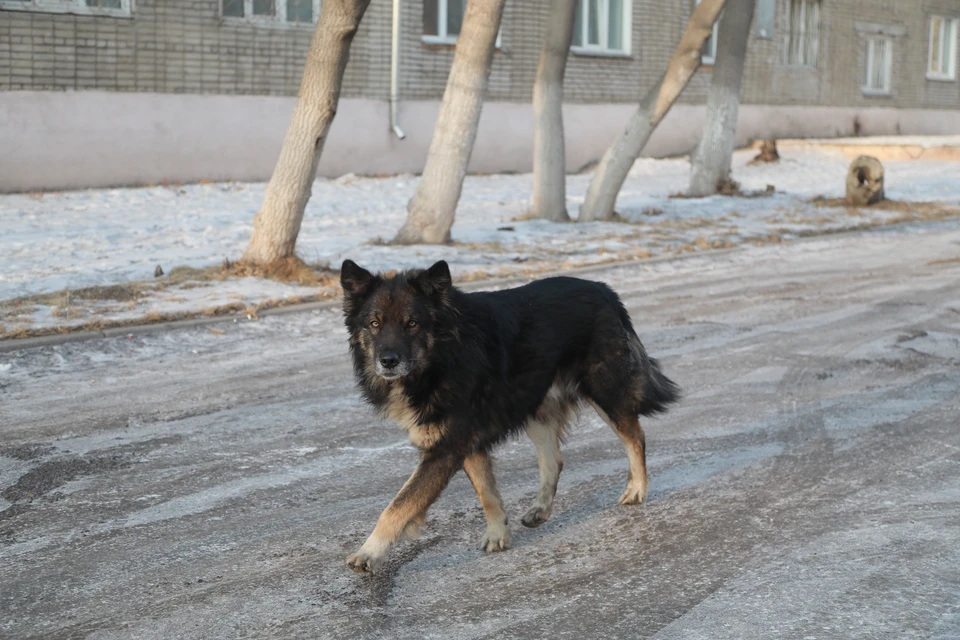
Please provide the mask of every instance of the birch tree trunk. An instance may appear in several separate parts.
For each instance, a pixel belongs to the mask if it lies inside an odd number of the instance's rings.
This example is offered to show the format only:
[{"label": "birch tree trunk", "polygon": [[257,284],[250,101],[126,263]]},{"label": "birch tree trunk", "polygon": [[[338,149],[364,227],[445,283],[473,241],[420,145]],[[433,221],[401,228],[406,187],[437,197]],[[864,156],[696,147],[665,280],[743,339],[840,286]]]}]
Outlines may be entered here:
[{"label": "birch tree trunk", "polygon": [[565,148],[562,110],[564,72],[572,40],[576,12],[578,4],[577,0],[553,0],[551,6],[533,93],[534,129],[532,214],[537,217],[559,222],[570,220],[566,208],[565,173]]},{"label": "birch tree trunk", "polygon": [[409,202],[407,220],[393,241],[403,244],[448,242],[457,204],[475,139],[496,41],[505,0],[468,0],[451,69],[441,103],[438,118],[421,180],[415,193]]},{"label": "birch tree trunk", "polygon": [[620,138],[608,149],[595,173],[580,211],[579,221],[612,220],[617,196],[630,169],[652,133],[686,86],[700,65],[701,53],[704,42],[711,36],[713,25],[724,6],[726,0],[702,0],[696,7],[688,22],[684,33],[668,64],[666,72],[659,82],[651,88],[643,98]]},{"label": "birch tree trunk", "polygon": [[318,164],[329,129],[337,110],[342,78],[348,60],[350,45],[370,0],[324,0],[307,57],[295,109],[275,168],[266,190],[263,206],[255,216],[253,234],[242,261],[250,265],[266,265],[292,257],[306,204],[309,199]]},{"label": "birch tree trunk", "polygon": [[706,103],[706,117],[702,137],[692,157],[691,179],[687,195],[698,197],[716,194],[718,184],[729,179],[734,147],[742,78],[745,62],[748,38],[757,0],[728,0],[718,28],[718,48],[711,86]]}]

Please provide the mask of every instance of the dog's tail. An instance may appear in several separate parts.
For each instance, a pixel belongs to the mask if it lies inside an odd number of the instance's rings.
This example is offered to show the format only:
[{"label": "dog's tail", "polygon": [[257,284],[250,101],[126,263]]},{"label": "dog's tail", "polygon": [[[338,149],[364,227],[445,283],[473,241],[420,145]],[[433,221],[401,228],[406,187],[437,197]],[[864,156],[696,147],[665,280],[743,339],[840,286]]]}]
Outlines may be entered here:
[{"label": "dog's tail", "polygon": [[661,372],[659,362],[653,358],[648,358],[648,366],[646,374],[642,379],[641,394],[639,401],[639,414],[646,416],[665,412],[669,405],[679,400],[680,396],[680,391],[677,385]]},{"label": "dog's tail", "polygon": [[640,415],[647,416],[666,412],[669,405],[678,401],[681,395],[679,387],[662,372],[658,360],[648,356],[633,327],[628,313],[621,303],[620,308],[620,316],[621,322],[629,335],[630,347],[638,366],[636,395],[637,411]]}]

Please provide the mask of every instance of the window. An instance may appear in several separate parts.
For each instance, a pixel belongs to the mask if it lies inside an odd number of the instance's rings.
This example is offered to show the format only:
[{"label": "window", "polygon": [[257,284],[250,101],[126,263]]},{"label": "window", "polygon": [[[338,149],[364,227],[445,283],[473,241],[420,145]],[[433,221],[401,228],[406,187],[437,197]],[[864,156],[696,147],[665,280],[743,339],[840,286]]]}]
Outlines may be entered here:
[{"label": "window", "polygon": [[944,80],[955,80],[956,74],[957,40],[958,20],[935,16],[931,18],[927,77],[931,79]]},{"label": "window", "polygon": [[579,0],[576,12],[572,46],[575,51],[586,53],[609,53],[626,55],[630,53],[631,19],[630,0]]},{"label": "window", "polygon": [[863,93],[870,95],[890,95],[890,85],[892,61],[892,39],[876,37],[878,38],[869,38],[866,42],[866,55],[865,78],[863,85]]},{"label": "window", "polygon": [[[719,16],[717,20],[714,24],[712,34],[705,42],[701,54],[701,64],[708,65],[713,65],[716,60],[716,56],[718,36],[718,28],[720,20]],[[700,4],[701,0],[696,0],[696,5]]]},{"label": "window", "polygon": [[294,26],[299,25],[312,25],[318,17],[320,8],[320,0],[221,0],[221,12],[224,19],[230,21],[245,21],[266,24]]},{"label": "window", "polygon": [[132,0],[0,0],[0,9],[56,13],[63,13],[83,15],[101,15],[119,17],[130,17],[132,13]]},{"label": "window", "polygon": [[[463,22],[467,0],[424,0],[423,7],[423,25],[424,29],[422,40],[427,43],[442,44],[455,44]],[[501,31],[498,30],[495,46],[501,47]]]},{"label": "window", "polygon": [[795,66],[816,67],[818,59],[819,31],[820,27],[820,0],[790,0],[789,28],[784,55],[785,64]]},{"label": "window", "polygon": [[423,11],[424,40],[433,42],[454,43],[461,29],[465,11],[466,0],[424,0]]}]

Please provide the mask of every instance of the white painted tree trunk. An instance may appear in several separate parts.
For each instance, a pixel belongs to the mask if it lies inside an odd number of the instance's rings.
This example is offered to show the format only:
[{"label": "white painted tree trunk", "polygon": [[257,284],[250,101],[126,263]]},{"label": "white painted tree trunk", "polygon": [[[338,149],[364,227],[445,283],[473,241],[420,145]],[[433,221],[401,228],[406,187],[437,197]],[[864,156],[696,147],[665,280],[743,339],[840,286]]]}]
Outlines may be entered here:
[{"label": "white painted tree trunk", "polygon": [[729,180],[735,139],[742,77],[746,55],[748,38],[757,0],[727,0],[726,7],[718,28],[718,50],[706,106],[706,117],[702,137],[692,157],[691,177],[688,195],[698,197],[716,194],[718,183]]},{"label": "white painted tree trunk", "polygon": [[669,61],[665,76],[645,94],[621,136],[606,152],[591,182],[579,215],[579,221],[608,220],[613,218],[616,198],[630,169],[652,133],[681,93],[699,67],[703,44],[711,36],[713,25],[723,8],[726,0],[702,0],[695,8],[680,42]]},{"label": "white painted tree trunk", "polygon": [[370,0],[324,0],[306,61],[297,101],[281,152],[265,194],[264,204],[255,217],[253,234],[242,261],[254,265],[265,265],[294,256],[295,245],[306,204],[309,199],[318,164],[329,129],[337,110],[342,78],[348,60],[350,45]]},{"label": "white painted tree trunk", "polygon": [[443,96],[434,133],[422,177],[416,192],[409,202],[407,220],[393,241],[403,244],[448,242],[457,204],[475,139],[505,0],[468,0],[451,69]]},{"label": "white painted tree trunk", "polygon": [[566,208],[565,173],[565,148],[562,110],[564,72],[572,40],[578,0],[553,0],[543,44],[533,94],[534,126],[533,175],[534,180],[532,210],[533,216],[559,222],[570,220]]}]

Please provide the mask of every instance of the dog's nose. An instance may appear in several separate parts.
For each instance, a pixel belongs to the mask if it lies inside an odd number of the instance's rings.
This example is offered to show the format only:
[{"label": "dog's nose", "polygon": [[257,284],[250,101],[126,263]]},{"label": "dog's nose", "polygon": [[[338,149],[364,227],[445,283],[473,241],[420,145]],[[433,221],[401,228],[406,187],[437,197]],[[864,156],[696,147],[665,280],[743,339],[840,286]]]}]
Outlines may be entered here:
[{"label": "dog's nose", "polygon": [[379,359],[380,363],[384,368],[389,369],[393,369],[399,364],[400,360],[399,356],[394,353],[388,352],[382,354]]}]

